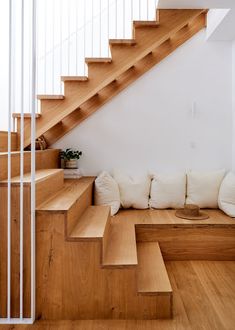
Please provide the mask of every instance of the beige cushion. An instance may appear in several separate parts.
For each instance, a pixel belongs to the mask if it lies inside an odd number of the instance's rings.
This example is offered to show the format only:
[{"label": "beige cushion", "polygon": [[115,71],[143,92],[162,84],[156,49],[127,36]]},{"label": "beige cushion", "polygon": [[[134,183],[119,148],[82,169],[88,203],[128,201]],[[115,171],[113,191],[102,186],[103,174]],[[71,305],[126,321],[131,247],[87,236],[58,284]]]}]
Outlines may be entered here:
[{"label": "beige cushion", "polygon": [[111,210],[111,215],[115,215],[119,210],[120,206],[120,196],[118,184],[116,182],[109,173],[108,173],[104,171],[99,175],[95,181],[95,205],[101,205],[110,206]]},{"label": "beige cushion", "polygon": [[202,208],[218,208],[218,198],[220,186],[225,174],[225,170],[216,170],[218,171],[202,172],[192,171],[187,174],[187,193],[186,204],[195,204]]},{"label": "beige cushion", "polygon": [[173,208],[181,208],[185,205],[186,191],[186,174],[182,173],[178,173],[176,174],[155,174],[152,181],[151,185],[150,200],[150,207],[158,209]]},{"label": "beige cushion", "polygon": [[235,175],[233,172],[229,172],[224,179],[221,184],[219,192],[219,196],[218,200],[219,208],[231,217],[235,217]]},{"label": "beige cushion", "polygon": [[129,176],[118,170],[114,170],[114,178],[117,182],[119,186],[121,200],[121,204],[123,208],[128,208],[145,209],[149,207],[149,203],[150,184],[151,180],[150,176],[146,175],[142,177],[138,178],[133,178]]}]

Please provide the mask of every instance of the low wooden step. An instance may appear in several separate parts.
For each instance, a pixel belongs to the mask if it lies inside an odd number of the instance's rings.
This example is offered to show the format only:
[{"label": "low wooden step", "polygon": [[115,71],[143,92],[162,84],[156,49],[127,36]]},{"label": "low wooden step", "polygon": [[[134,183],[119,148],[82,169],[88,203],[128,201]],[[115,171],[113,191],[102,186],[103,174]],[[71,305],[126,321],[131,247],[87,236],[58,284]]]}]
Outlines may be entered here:
[{"label": "low wooden step", "polygon": [[63,100],[65,98],[64,95],[37,95],[37,99],[40,100]]},{"label": "low wooden step", "polygon": [[103,257],[103,267],[115,267],[119,268],[126,267],[132,267],[137,265],[137,254],[135,233],[135,229],[133,224],[126,222],[113,222],[110,227],[109,235]]},{"label": "low wooden step", "polygon": [[90,57],[92,58],[85,58],[85,62],[88,64],[89,63],[110,63],[112,62],[112,58],[104,58],[100,57],[96,58],[94,57]]},{"label": "low wooden step", "polygon": [[93,184],[96,177],[83,177],[79,179],[74,179],[64,180],[64,184],[62,188],[49,198],[43,203],[37,207],[37,213],[51,212],[54,213],[62,213],[66,214],[66,225],[65,223],[66,236],[69,237],[77,222],[87,208],[92,204],[93,192]]},{"label": "low wooden step", "polygon": [[[13,112],[12,117],[17,119],[20,118],[21,118],[21,113],[14,113]],[[30,113],[24,113],[23,115],[24,119],[31,118],[32,116],[32,114]],[[41,116],[41,114],[39,113],[35,113],[35,118],[40,118]]]},{"label": "low wooden step", "polygon": [[78,220],[78,221],[74,228],[69,236],[70,239],[81,241],[87,240],[91,241],[96,240],[100,240],[104,238],[106,230],[110,220],[110,207],[106,206],[89,206]]},{"label": "low wooden step", "polygon": [[88,81],[88,77],[86,76],[62,76],[61,79],[63,82],[66,81]]},{"label": "low wooden step", "polygon": [[165,265],[158,242],[139,242],[137,245],[138,262],[137,273],[137,283],[138,293],[142,295],[172,295],[172,289],[166,269]]},{"label": "low wooden step", "polygon": [[[59,155],[60,149],[47,149],[45,150],[39,150],[35,152],[36,162],[36,170],[42,169],[46,169],[57,168],[59,167]],[[11,170],[11,176],[14,177],[20,175],[20,151],[11,152],[11,161],[12,165]],[[7,179],[8,173],[8,152],[4,152],[0,154],[0,181]],[[31,168],[31,151],[24,151],[24,173],[30,172]]]},{"label": "low wooden step", "polygon": [[[8,132],[6,131],[0,131],[0,152],[7,152],[8,150]],[[16,151],[17,149],[17,133],[13,132],[11,132],[11,149],[12,151]]]},{"label": "low wooden step", "polygon": [[135,27],[137,28],[142,27],[157,27],[159,26],[159,22],[157,21],[148,21],[140,20],[136,20],[133,22]]},{"label": "low wooden step", "polygon": [[[36,205],[40,204],[50,196],[60,189],[62,188],[64,180],[64,173],[62,169],[44,169],[40,170],[37,170],[35,173],[36,196]],[[31,184],[31,173],[25,173],[23,179],[24,187],[26,186],[30,186]],[[21,181],[21,180],[20,176],[16,176],[11,179],[11,185],[14,186],[19,186]],[[0,187],[7,187],[8,181],[4,180],[0,182]]]},{"label": "low wooden step", "polygon": [[110,45],[134,45],[136,44],[136,40],[134,39],[110,39],[109,42]]}]

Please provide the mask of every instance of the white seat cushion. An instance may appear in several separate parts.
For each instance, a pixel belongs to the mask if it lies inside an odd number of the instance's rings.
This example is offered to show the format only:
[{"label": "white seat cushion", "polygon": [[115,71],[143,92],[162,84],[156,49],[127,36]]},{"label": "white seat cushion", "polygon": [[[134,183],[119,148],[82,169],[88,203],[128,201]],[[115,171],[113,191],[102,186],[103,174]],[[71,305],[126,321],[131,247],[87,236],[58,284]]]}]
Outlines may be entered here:
[{"label": "white seat cushion", "polygon": [[221,184],[219,192],[219,196],[218,200],[219,208],[231,217],[235,217],[235,175],[233,172],[229,172],[224,179]]},{"label": "white seat cushion", "polygon": [[111,214],[112,216],[116,214],[119,210],[120,206],[120,195],[119,188],[117,183],[112,177],[110,174],[104,171],[99,175],[95,181],[95,205],[101,205],[110,206],[111,208]]},{"label": "white seat cushion", "polygon": [[218,198],[220,186],[225,174],[225,170],[218,170],[216,171],[206,172],[202,172],[192,171],[187,174],[187,193],[186,204],[195,204],[202,208],[218,208]]},{"label": "white seat cushion", "polygon": [[140,178],[132,178],[118,170],[114,170],[114,178],[117,182],[119,186],[121,200],[121,204],[123,208],[127,208],[146,209],[149,207],[149,200],[150,186],[151,180],[150,176],[146,175]]},{"label": "white seat cushion", "polygon": [[150,207],[158,209],[173,208],[181,208],[185,205],[186,191],[186,174],[182,173],[176,174],[169,174],[171,175],[163,174],[155,174],[152,181],[151,185],[150,200]]}]

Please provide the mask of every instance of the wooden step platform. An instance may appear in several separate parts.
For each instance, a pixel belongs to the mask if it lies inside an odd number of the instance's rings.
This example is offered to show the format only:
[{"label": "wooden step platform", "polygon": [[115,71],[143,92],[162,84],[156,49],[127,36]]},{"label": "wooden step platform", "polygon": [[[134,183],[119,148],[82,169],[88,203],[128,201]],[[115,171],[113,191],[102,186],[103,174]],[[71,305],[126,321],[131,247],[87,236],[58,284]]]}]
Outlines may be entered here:
[{"label": "wooden step platform", "polygon": [[137,245],[138,262],[137,273],[137,285],[139,294],[148,295],[172,295],[172,290],[168,275],[166,269],[158,242],[139,242]]},{"label": "wooden step platform", "polygon": [[[39,150],[35,152],[36,158],[36,169],[38,170],[46,168],[46,169],[57,168],[59,167],[59,155],[60,149],[47,149],[45,150]],[[20,175],[20,151],[15,151],[11,153],[11,161],[12,165],[11,172],[11,176],[14,177]],[[0,176],[0,181],[7,179],[8,173],[8,152],[0,153],[0,169],[1,167]],[[24,173],[30,172],[31,168],[31,151],[24,151]]]},{"label": "wooden step platform", "polygon": [[110,208],[106,206],[89,206],[78,220],[78,221],[68,238],[74,240],[82,241],[89,240],[87,241],[100,240],[105,237],[106,230],[110,220]]},{"label": "wooden step platform", "polygon": [[61,79],[63,82],[68,81],[88,81],[88,77],[86,76],[62,76]]},{"label": "wooden step platform", "polygon": [[54,95],[50,95],[44,94],[46,95],[37,95],[37,99],[40,100],[63,100],[65,98],[64,95],[56,95],[52,94]]},{"label": "wooden step platform", "polygon": [[136,44],[136,40],[134,39],[110,39],[109,42],[110,45],[134,45]]},{"label": "wooden step platform", "polygon": [[[12,117],[16,119],[20,119],[22,115],[21,113],[12,113]],[[30,119],[32,116],[32,114],[30,113],[24,113],[23,116],[24,119]],[[35,117],[36,119],[41,117],[41,114],[39,113],[35,113]]]},{"label": "wooden step platform", "polygon": [[115,223],[117,222],[111,224],[109,235],[107,242],[107,247],[105,251],[104,250],[103,265],[105,267],[116,267],[120,268],[125,267],[134,267],[138,264],[137,259],[137,252],[136,245],[135,230],[134,226],[127,222],[125,223]]},{"label": "wooden step platform", "polygon": [[[0,153],[3,152],[7,152],[8,150],[8,132],[6,131],[0,131]],[[17,142],[18,136],[17,138],[17,133],[13,132],[11,132],[11,149],[12,151],[16,151],[17,149]]]},{"label": "wooden step platform", "polygon": [[[40,170],[37,170],[35,173],[36,196],[36,205],[37,205],[41,204],[44,200],[48,199],[50,195],[55,193],[57,191],[62,188],[64,180],[64,173],[62,169],[44,169]],[[29,186],[30,188],[31,184],[31,173],[25,173],[23,179],[24,187]],[[20,181],[20,176],[16,176],[11,179],[11,186],[19,187],[20,185],[21,179]],[[0,187],[6,187],[7,189],[8,182],[7,180],[2,180],[0,183]]]},{"label": "wooden step platform", "polygon": [[112,58],[108,57],[107,58],[97,57],[98,58],[94,57],[89,57],[91,58],[85,58],[85,62],[88,64],[89,63],[110,63],[112,62]]},{"label": "wooden step platform", "polygon": [[92,204],[93,182],[94,184],[95,177],[83,177],[78,179],[65,180],[62,188],[55,193],[47,200],[43,203],[37,207],[37,214],[43,216],[47,217],[48,212],[55,214],[65,214],[65,235],[68,240],[72,231],[77,223],[79,219],[87,208]]}]

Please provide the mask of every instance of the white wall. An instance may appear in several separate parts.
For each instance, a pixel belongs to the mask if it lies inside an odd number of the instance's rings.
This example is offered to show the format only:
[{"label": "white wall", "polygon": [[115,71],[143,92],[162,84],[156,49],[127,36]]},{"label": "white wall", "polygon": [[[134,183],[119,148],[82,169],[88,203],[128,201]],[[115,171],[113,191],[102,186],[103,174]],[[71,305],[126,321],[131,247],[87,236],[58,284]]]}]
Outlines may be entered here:
[{"label": "white wall", "polygon": [[[231,154],[232,142],[232,106],[231,97],[232,79],[231,70],[232,58],[231,43],[206,42],[206,32],[202,31],[178,49],[172,54],[113,99],[100,110],[59,141],[53,146],[58,148],[78,147],[85,153],[79,164],[85,175],[94,175],[103,169],[110,170],[115,167],[125,169],[128,173],[141,172],[150,169],[165,171],[194,168],[198,169],[231,168],[232,164]],[[191,110],[193,101],[195,101],[195,115],[193,119]]]},{"label": "white wall", "polygon": [[232,93],[233,111],[233,140],[232,149],[233,167],[234,172],[235,170],[235,39],[233,42],[233,50],[232,54],[233,58],[232,68],[233,76]]}]

